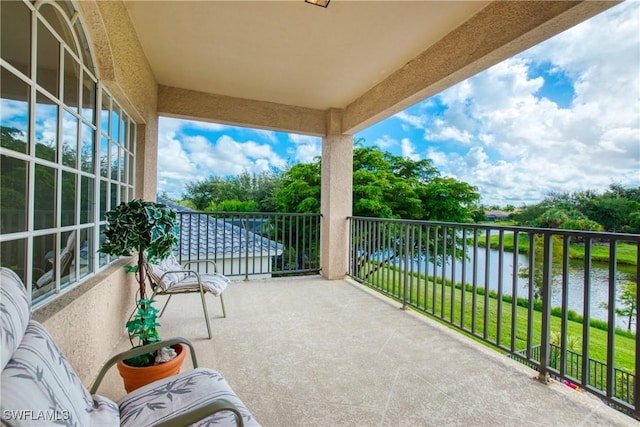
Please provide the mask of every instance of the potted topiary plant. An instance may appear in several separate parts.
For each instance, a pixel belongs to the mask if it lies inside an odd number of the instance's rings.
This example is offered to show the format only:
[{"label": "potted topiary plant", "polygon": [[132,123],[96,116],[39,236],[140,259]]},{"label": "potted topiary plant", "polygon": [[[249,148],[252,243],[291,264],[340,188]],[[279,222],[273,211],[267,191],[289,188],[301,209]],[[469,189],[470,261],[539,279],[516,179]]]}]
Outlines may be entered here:
[{"label": "potted topiary plant", "polygon": [[[106,239],[99,248],[99,252],[113,256],[131,256],[134,251],[137,255],[137,264],[125,266],[127,273],[135,273],[138,285],[136,309],[126,324],[132,347],[150,344],[160,341],[157,319],[158,310],[153,305],[153,300],[147,297],[146,292],[145,262],[151,262],[168,258],[178,241],[179,229],[175,211],[161,204],[138,199],[127,202],[123,202],[113,210],[106,213],[107,226],[103,232]],[[154,380],[178,373],[186,353],[186,348],[178,343],[173,349],[164,348],[155,352],[135,357],[118,363],[118,369],[125,383],[125,389],[129,392]]]}]

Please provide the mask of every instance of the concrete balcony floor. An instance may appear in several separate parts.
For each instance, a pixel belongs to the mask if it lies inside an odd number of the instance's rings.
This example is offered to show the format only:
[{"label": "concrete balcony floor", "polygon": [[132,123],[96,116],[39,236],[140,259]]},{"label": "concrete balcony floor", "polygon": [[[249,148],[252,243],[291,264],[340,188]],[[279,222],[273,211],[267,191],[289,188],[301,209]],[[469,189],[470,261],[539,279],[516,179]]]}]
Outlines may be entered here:
[{"label": "concrete balcony floor", "polygon": [[[219,300],[208,294],[207,301],[212,322],[213,339],[208,341],[199,295],[180,295],[173,298],[160,322],[162,337],[185,336],[194,342],[200,366],[219,370],[263,426],[511,426],[541,426],[640,425],[633,419],[610,408],[592,395],[579,393],[555,381],[546,386],[538,382],[534,371],[434,321],[409,311],[402,311],[398,304],[348,280],[328,281],[316,276],[233,282],[224,295],[228,318],[222,319]],[[115,367],[99,392],[116,399],[125,393]],[[123,340],[121,349],[128,349],[128,343]],[[191,368],[188,358],[183,369]]]}]

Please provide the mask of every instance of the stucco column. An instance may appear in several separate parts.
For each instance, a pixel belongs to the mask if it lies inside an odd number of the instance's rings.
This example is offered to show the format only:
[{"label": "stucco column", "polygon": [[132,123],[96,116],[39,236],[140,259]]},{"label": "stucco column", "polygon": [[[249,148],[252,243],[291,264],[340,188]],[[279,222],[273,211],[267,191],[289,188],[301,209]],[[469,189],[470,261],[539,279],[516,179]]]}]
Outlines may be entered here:
[{"label": "stucco column", "polygon": [[157,186],[158,139],[158,117],[155,116],[145,124],[137,125],[136,150],[136,197],[154,201],[156,200]]},{"label": "stucco column", "polygon": [[342,121],[342,110],[328,110],[327,115],[327,134],[322,141],[321,217],[321,273],[324,278],[331,279],[340,279],[344,277],[348,268],[348,248],[349,238],[347,218],[352,215],[352,186],[353,164],[353,139],[351,135],[341,135]]}]

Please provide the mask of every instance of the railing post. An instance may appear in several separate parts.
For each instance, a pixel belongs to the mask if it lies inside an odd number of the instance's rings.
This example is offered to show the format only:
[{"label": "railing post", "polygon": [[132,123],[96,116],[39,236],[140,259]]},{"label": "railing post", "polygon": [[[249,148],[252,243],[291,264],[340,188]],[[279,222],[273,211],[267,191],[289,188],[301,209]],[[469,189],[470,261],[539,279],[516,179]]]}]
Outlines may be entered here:
[{"label": "railing post", "polygon": [[407,296],[408,292],[409,274],[410,265],[409,262],[409,238],[410,234],[409,230],[410,226],[409,224],[405,224],[405,233],[404,256],[404,271],[403,282],[404,282],[402,299],[403,305],[402,309],[407,311],[408,307],[408,300]]},{"label": "railing post", "polygon": [[[638,387],[638,378],[640,374],[640,341],[636,336],[635,347],[635,373],[632,386],[633,388],[633,401],[636,419],[640,419],[640,387]],[[636,315],[635,321],[636,325],[636,335],[640,330],[640,316]],[[635,279],[637,284],[640,284],[640,268],[636,268],[636,275]],[[640,307],[640,292],[636,292],[636,307]],[[637,250],[637,256],[636,265],[640,267],[640,250]]]},{"label": "railing post", "polygon": [[[245,222],[244,226],[245,232],[245,276],[244,281],[249,281],[248,273],[249,267],[249,225],[248,214],[245,218]],[[254,249],[254,257],[255,255],[255,242],[252,242],[252,246]],[[242,216],[239,216],[241,225],[242,223]]]},{"label": "railing post", "polygon": [[543,383],[549,383],[550,377],[548,369],[550,360],[549,359],[550,341],[549,343],[550,333],[551,290],[552,270],[552,257],[553,235],[545,232],[543,242],[544,248],[543,252],[542,298],[541,340],[540,355],[540,367],[538,380]]}]

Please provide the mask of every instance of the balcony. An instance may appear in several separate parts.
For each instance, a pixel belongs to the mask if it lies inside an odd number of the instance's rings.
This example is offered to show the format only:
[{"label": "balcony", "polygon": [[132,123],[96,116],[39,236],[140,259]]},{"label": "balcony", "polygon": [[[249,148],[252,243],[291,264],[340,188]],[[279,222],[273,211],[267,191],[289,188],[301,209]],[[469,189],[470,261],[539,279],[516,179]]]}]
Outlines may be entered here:
[{"label": "balcony", "polygon": [[[221,271],[235,280],[225,294],[228,317],[222,319],[220,305],[209,297],[209,309],[213,319],[213,339],[208,341],[198,295],[176,297],[161,320],[163,337],[184,336],[195,341],[200,365],[220,370],[264,425],[362,425],[483,424],[487,425],[534,424],[635,424],[636,321],[628,325],[614,312],[621,282],[637,280],[637,267],[624,267],[618,252],[636,251],[640,236],[632,235],[366,218],[350,218],[350,279],[329,281],[315,275],[320,267],[317,246],[321,219],[318,215],[288,214],[203,213],[180,211],[180,258],[215,259]],[[114,399],[123,393],[119,378],[113,371],[102,391]],[[569,247],[573,241],[585,250],[584,261],[569,262]],[[597,264],[604,247],[610,262]],[[127,349],[128,342],[122,341],[119,350]]]},{"label": "balcony", "polygon": [[[213,332],[213,339],[208,341],[198,295],[174,297],[161,320],[163,337],[185,336],[194,341],[200,365],[220,370],[261,423],[266,426],[321,425],[621,425],[635,425],[634,419],[607,406],[599,399],[587,393],[579,393],[556,381],[546,386],[537,381],[535,371],[411,310],[401,310],[401,305],[351,280],[327,281],[315,275],[261,280],[235,281],[224,294],[228,317],[223,320],[219,303],[208,296]],[[100,391],[115,399],[124,393],[115,368]],[[126,350],[128,342],[122,341],[120,347]]]}]

